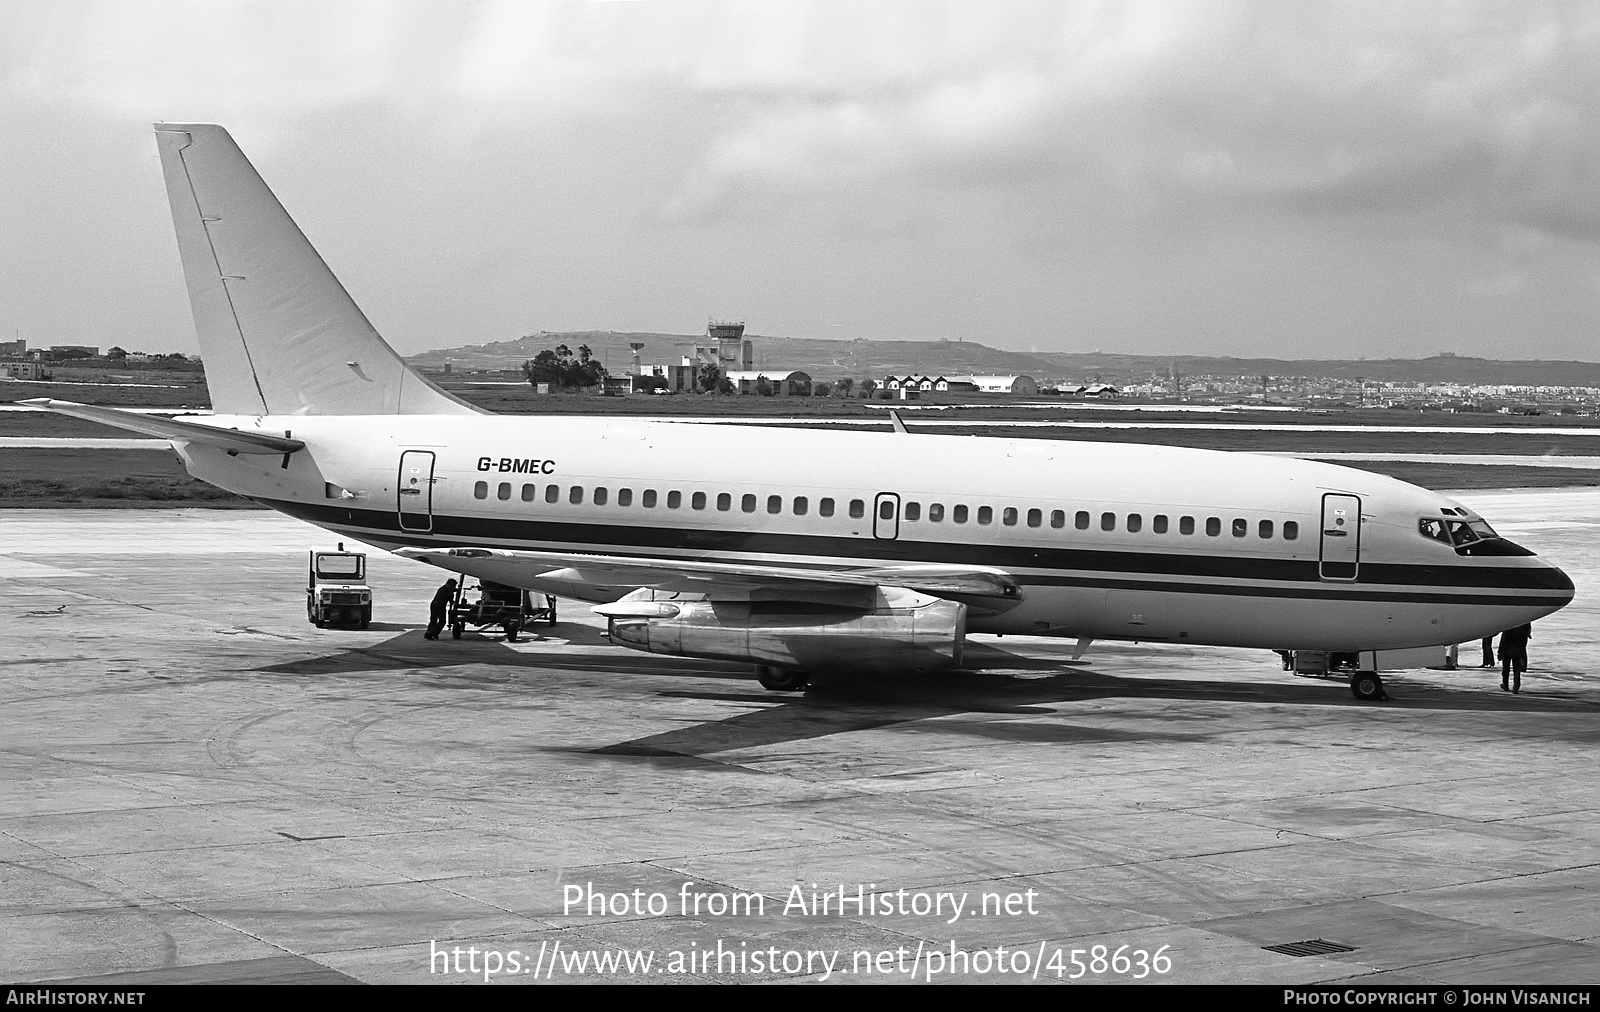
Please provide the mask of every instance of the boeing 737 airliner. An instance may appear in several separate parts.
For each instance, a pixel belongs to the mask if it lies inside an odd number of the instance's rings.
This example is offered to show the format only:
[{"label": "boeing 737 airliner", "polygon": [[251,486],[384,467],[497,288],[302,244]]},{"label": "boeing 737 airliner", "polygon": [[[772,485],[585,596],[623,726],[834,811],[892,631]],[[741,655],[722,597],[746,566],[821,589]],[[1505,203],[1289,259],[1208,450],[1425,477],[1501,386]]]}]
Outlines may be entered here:
[{"label": "boeing 737 airliner", "polygon": [[[769,689],[802,689],[816,672],[921,671],[958,665],[968,632],[989,632],[1341,652],[1371,659],[1373,651],[1464,642],[1541,618],[1570,602],[1574,585],[1559,569],[1496,534],[1485,520],[1452,499],[1396,480],[1342,467],[1244,454],[1119,444],[694,425],[606,418],[489,416],[431,385],[382,340],[223,128],[209,124],[157,124],[159,149],[214,415],[169,419],[48,400],[33,404],[170,439],[193,476],[323,527],[457,573],[600,602],[612,642],[650,652],[750,662]],[[1370,659],[1351,682],[1358,696],[1383,692]]]}]

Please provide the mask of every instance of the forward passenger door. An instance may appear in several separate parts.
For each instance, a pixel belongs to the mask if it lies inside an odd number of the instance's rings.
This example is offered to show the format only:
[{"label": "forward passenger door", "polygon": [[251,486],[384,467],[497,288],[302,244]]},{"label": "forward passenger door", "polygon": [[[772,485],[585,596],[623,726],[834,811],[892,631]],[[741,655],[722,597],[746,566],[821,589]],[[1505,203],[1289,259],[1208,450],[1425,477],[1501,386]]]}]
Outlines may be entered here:
[{"label": "forward passenger door", "polygon": [[1360,550],[1361,518],[1360,497],[1348,494],[1328,493],[1323,495],[1319,576],[1324,580],[1356,580],[1358,571]]},{"label": "forward passenger door", "polygon": [[879,493],[876,497],[874,505],[874,537],[880,539],[897,539],[900,513],[900,496],[894,493]]}]

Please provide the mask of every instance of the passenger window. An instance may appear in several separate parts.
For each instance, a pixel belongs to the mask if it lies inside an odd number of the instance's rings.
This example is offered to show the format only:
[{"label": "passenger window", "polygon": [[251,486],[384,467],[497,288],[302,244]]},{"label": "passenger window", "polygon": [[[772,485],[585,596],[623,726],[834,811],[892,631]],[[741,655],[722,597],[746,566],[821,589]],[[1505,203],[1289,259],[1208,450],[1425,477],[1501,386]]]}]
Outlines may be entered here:
[{"label": "passenger window", "polygon": [[1248,521],[1242,518],[1235,518],[1232,522],[1232,535],[1239,538],[1246,537],[1248,533]]},{"label": "passenger window", "polygon": [[987,525],[992,523],[993,517],[993,512],[992,507],[986,505],[978,507],[977,516],[977,522],[981,525]]},{"label": "passenger window", "polygon": [[1167,534],[1169,521],[1167,516],[1158,514],[1152,518],[1152,529],[1155,534]]},{"label": "passenger window", "polygon": [[545,502],[552,504],[558,503],[560,498],[560,487],[557,485],[548,485],[545,491]]},{"label": "passenger window", "polygon": [[597,487],[593,493],[592,501],[596,505],[606,505],[608,498],[608,490],[604,487]]},{"label": "passenger window", "polygon": [[1142,516],[1139,514],[1128,514],[1126,527],[1128,532],[1132,533],[1136,533],[1140,531],[1142,527]]},{"label": "passenger window", "polygon": [[1090,525],[1090,514],[1086,511],[1078,511],[1075,515],[1075,528],[1081,530],[1087,530]]},{"label": "passenger window", "polygon": [[682,501],[682,495],[680,491],[676,490],[670,490],[667,495],[667,507],[671,509],[677,509],[681,507]]},{"label": "passenger window", "polygon": [[626,507],[632,505],[632,490],[628,488],[620,488],[617,493],[617,505],[621,507]]},{"label": "passenger window", "polygon": [[652,508],[656,507],[658,498],[656,489],[647,489],[642,492],[641,499],[641,505],[645,508]]},{"label": "passenger window", "polygon": [[532,484],[524,484],[521,486],[520,495],[523,502],[531,502],[536,499],[537,491],[537,487]]},{"label": "passenger window", "polygon": [[835,507],[834,499],[825,497],[819,501],[819,514],[823,517],[830,517],[834,515]]},{"label": "passenger window", "polygon": [[497,492],[498,499],[505,501],[511,499],[512,491],[512,484],[503,482],[498,485]]},{"label": "passenger window", "polygon": [[584,491],[582,486],[572,486],[569,493],[569,504],[581,504],[584,499]]},{"label": "passenger window", "polygon": [[1100,526],[1103,531],[1114,531],[1116,527],[1116,515],[1111,512],[1103,512],[1100,521]]},{"label": "passenger window", "polygon": [[1027,525],[1031,528],[1037,528],[1042,526],[1043,518],[1042,511],[1038,509],[1029,509],[1027,516]]},{"label": "passenger window", "polygon": [[691,505],[694,510],[704,510],[707,504],[707,497],[705,493],[701,491],[695,491],[691,497]]},{"label": "passenger window", "polygon": [[864,504],[863,500],[856,499],[849,502],[849,517],[858,519],[864,517]]},{"label": "passenger window", "polygon": [[959,524],[968,522],[968,507],[963,504],[953,506],[952,513],[952,521]]},{"label": "passenger window", "polygon": [[1273,536],[1274,523],[1270,520],[1260,520],[1258,528],[1259,537],[1263,539],[1271,539]]},{"label": "passenger window", "polygon": [[755,512],[757,503],[757,497],[753,494],[744,494],[741,498],[741,510],[746,513],[751,513]]},{"label": "passenger window", "polygon": [[931,522],[942,522],[944,518],[945,508],[943,504],[939,503],[934,503],[929,505],[928,510],[928,520]]},{"label": "passenger window", "polygon": [[917,502],[906,502],[904,509],[904,518],[908,521],[916,521],[920,519],[921,513],[921,505]]},{"label": "passenger window", "polygon": [[809,507],[807,497],[801,496],[797,496],[793,501],[793,508],[795,515],[800,516],[806,515]]},{"label": "passenger window", "polygon": [[1018,512],[1017,508],[1007,507],[1002,510],[1002,523],[1007,526],[1015,526],[1018,520]]},{"label": "passenger window", "polygon": [[1065,513],[1061,510],[1052,510],[1050,517],[1050,526],[1055,529],[1062,529],[1065,525]]},{"label": "passenger window", "polygon": [[1215,517],[1209,517],[1206,521],[1206,534],[1209,536],[1219,536],[1221,532],[1221,522],[1219,518]]},{"label": "passenger window", "polygon": [[1282,526],[1282,534],[1285,540],[1296,540],[1298,536],[1298,523],[1294,521],[1285,521]]},{"label": "passenger window", "polygon": [[477,481],[474,487],[474,495],[478,500],[487,499],[488,493],[488,483],[485,481]]},{"label": "passenger window", "polygon": [[775,515],[781,513],[782,509],[782,497],[777,495],[770,495],[767,500],[767,513]]},{"label": "passenger window", "polygon": [[716,501],[718,511],[729,511],[731,508],[731,495],[728,493],[719,493]]},{"label": "passenger window", "polygon": [[893,500],[885,499],[879,505],[879,518],[886,521],[893,519],[895,511]]},{"label": "passenger window", "polygon": [[1192,535],[1195,531],[1195,522],[1193,516],[1184,516],[1180,518],[1179,527],[1179,533],[1182,535]]}]

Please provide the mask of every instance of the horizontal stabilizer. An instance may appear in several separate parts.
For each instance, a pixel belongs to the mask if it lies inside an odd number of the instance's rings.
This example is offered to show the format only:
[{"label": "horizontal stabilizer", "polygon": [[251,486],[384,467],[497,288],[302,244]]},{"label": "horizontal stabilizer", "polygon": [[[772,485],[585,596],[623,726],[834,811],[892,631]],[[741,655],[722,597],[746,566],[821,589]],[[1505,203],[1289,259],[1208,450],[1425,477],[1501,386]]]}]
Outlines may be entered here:
[{"label": "horizontal stabilizer", "polygon": [[46,398],[24,400],[20,403],[160,438],[214,446],[237,453],[254,454],[276,454],[291,453],[304,448],[305,442],[282,435],[223,428],[198,422]]}]

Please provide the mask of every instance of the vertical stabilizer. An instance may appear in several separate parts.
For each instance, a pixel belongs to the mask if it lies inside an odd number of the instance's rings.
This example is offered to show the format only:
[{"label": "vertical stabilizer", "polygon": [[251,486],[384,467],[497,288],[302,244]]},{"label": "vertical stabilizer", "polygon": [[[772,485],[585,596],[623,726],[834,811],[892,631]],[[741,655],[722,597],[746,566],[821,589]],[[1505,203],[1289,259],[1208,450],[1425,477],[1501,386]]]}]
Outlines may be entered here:
[{"label": "vertical stabilizer", "polygon": [[158,145],[213,409],[226,414],[460,414],[481,412],[438,388],[414,371],[384,342],[222,126],[202,124],[156,124]]}]

